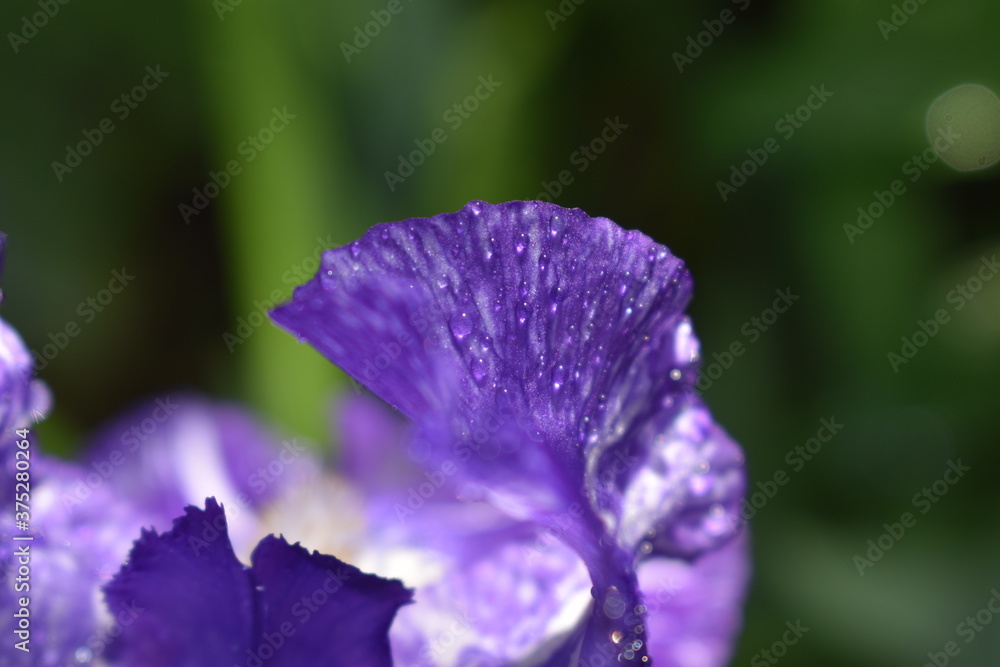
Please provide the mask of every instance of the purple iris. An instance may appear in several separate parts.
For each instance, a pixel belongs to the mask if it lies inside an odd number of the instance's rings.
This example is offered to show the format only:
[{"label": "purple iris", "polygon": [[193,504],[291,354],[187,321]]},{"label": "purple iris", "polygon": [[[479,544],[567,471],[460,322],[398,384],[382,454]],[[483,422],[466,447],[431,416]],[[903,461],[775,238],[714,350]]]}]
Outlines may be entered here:
[{"label": "purple iris", "polygon": [[[196,667],[326,665],[592,667],[615,664],[708,667],[727,663],[739,625],[749,566],[738,514],[745,484],[742,451],[717,425],[694,391],[699,346],[684,312],[692,282],[682,262],[640,233],[624,231],[608,220],[538,202],[471,203],[458,213],[377,226],[353,244],[326,253],[318,275],[272,315],[279,324],[314,346],[396,410],[366,396],[345,397],[338,404],[340,462],[331,468],[295,439],[280,441],[243,410],[191,396],[163,397],[114,421],[95,437],[84,460],[74,465],[41,460],[38,471],[41,537],[36,548],[36,654],[13,665],[175,665]],[[0,353],[0,382],[1,405],[20,406],[0,417],[15,425],[29,412],[27,363]],[[11,573],[8,520],[5,506],[0,534],[0,573]]]},{"label": "purple iris", "polygon": [[[492,659],[469,641],[469,655],[453,664],[497,664],[594,665],[657,659],[657,664],[719,664],[727,656],[745,576],[743,541],[733,539],[745,483],[742,451],[714,422],[692,389],[697,375],[698,345],[684,311],[691,294],[691,277],[682,262],[643,234],[625,231],[610,221],[541,202],[513,202],[499,206],[474,201],[457,213],[376,226],[355,243],[325,253],[318,275],[272,314],[276,322],[309,343],[409,419],[414,426],[408,456],[421,464],[427,478],[416,491],[444,477],[449,489],[434,496],[489,506],[514,524],[480,530],[459,520],[463,538],[450,537],[472,562],[502,558],[503,549],[532,534],[552,536],[568,552],[565,566],[532,573],[530,562],[517,563],[526,581],[548,581],[553,592],[574,561],[584,565],[592,592],[581,617],[559,636],[541,636],[532,651]],[[685,573],[713,570],[704,589],[715,618],[692,637],[677,636],[669,611],[652,612],[641,589],[645,578],[676,563],[688,564]],[[499,604],[508,618],[519,611],[513,595],[494,590]],[[410,505],[395,504],[400,521],[423,509],[412,495]],[[460,572],[443,575],[457,588],[478,585]],[[418,586],[413,614],[419,614],[424,592]]]}]

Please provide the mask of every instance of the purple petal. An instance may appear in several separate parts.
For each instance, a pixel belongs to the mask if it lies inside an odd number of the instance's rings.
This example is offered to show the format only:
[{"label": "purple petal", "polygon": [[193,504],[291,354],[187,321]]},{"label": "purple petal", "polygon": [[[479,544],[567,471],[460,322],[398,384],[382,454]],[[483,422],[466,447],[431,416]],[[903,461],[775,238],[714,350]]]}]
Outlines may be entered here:
[{"label": "purple petal", "polygon": [[647,611],[649,654],[656,667],[722,667],[729,663],[735,641],[742,624],[742,608],[749,576],[748,540],[742,535],[716,551],[704,554],[692,563],[664,558],[653,558],[640,565],[638,573]]},{"label": "purple petal", "polygon": [[17,332],[0,318],[0,433],[2,437],[0,449],[6,447],[12,436],[11,430],[25,427],[44,418],[50,406],[51,398],[47,388],[42,382],[32,378],[33,362],[30,354]]},{"label": "purple petal", "polygon": [[[339,433],[339,452],[338,471],[352,481],[363,486],[364,490],[373,496],[389,493],[421,481],[421,468],[413,461],[398,454],[414,441],[409,437],[410,425],[400,416],[387,409],[381,401],[368,396],[348,396],[338,402],[334,427]],[[419,458],[423,453],[413,452]]]},{"label": "purple petal", "polygon": [[410,602],[412,594],[397,581],[384,579],[365,573],[331,556],[312,553],[297,545],[288,545],[284,539],[270,536],[261,541],[253,555],[253,568],[266,616],[263,623],[263,638],[256,648],[256,656],[266,657],[268,645],[275,650],[275,658],[267,663],[276,667],[298,667],[312,664],[333,667],[353,667],[360,665],[387,667],[391,665],[388,631],[398,608]]},{"label": "purple petal", "polygon": [[[640,469],[621,460],[670,468],[675,465],[656,437],[694,403],[692,388],[697,374],[698,346],[683,310],[690,296],[691,280],[682,262],[640,233],[624,231],[609,220],[539,202],[515,202],[496,206],[474,201],[458,213],[377,226],[352,245],[326,252],[317,278],[296,290],[293,301],[272,313],[277,322],[311,344],[417,423],[417,435],[428,443],[430,467],[458,462],[462,480],[480,486],[483,496],[512,515],[554,530],[584,558],[594,582],[595,606],[582,654],[613,653],[642,638],[642,625],[631,616],[638,603],[633,565],[637,540],[626,523],[651,525],[663,537],[649,543],[650,553],[682,552],[689,557],[724,544],[734,534],[726,515],[735,511],[741,487],[741,460],[724,446],[718,456],[690,442],[723,477],[706,501],[688,469],[659,471],[660,476],[683,488],[668,491],[678,504],[657,518],[640,501],[629,515],[624,496]],[[574,505],[584,509],[567,521],[560,521]],[[607,537],[608,531],[630,537],[621,544]]]},{"label": "purple petal", "polygon": [[[7,529],[14,526],[13,517],[4,511],[0,531],[0,608],[13,610],[16,597],[12,584],[18,565],[14,552],[19,546],[30,545],[31,561],[31,651],[26,662],[13,662],[36,667],[60,667],[74,663],[78,654],[82,660],[102,657],[113,635],[104,620],[105,615],[99,589],[121,565],[141,524],[141,518],[121,499],[104,487],[89,490],[88,500],[85,504],[76,500],[74,484],[82,472],[74,466],[40,457],[37,446],[32,447],[32,510],[30,530],[26,533],[18,531],[17,535],[31,534],[34,538],[31,542],[14,542]],[[0,625],[5,635],[13,637],[12,617],[6,615]]]},{"label": "purple petal", "polygon": [[248,570],[239,563],[229,541],[224,511],[211,497],[203,510],[188,506],[185,515],[175,521],[173,529],[162,535],[146,530],[136,542],[129,560],[104,590],[112,615],[131,619],[123,628],[122,638],[111,649],[111,659],[146,667],[217,667],[243,663],[245,651],[253,645],[258,614],[255,605],[253,582]]}]

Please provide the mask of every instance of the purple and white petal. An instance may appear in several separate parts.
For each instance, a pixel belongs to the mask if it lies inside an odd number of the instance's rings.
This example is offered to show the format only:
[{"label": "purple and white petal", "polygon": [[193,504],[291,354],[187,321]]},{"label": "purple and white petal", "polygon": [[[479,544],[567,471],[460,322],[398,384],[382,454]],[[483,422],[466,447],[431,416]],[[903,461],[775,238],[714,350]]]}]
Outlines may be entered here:
[{"label": "purple and white petal", "polygon": [[317,465],[309,447],[295,439],[280,441],[244,409],[231,404],[213,402],[197,396],[181,394],[164,396],[138,406],[106,426],[93,438],[83,461],[89,479],[109,486],[147,516],[146,523],[165,531],[183,508],[211,496],[227,507],[229,530],[238,555],[245,559],[263,534],[260,513],[286,490],[312,481],[316,477]]},{"label": "purple and white petal", "polygon": [[[415,422],[418,436],[429,442],[429,465],[458,464],[462,481],[479,487],[483,496],[513,516],[552,529],[570,506],[584,507],[561,531],[561,537],[580,554],[592,575],[596,601],[582,653],[615,653],[619,646],[643,641],[642,624],[633,620],[639,603],[633,564],[636,542],[630,534],[622,545],[605,534],[623,532],[624,492],[637,470],[620,462],[636,459],[670,467],[676,464],[658,448],[657,438],[688,407],[697,371],[697,346],[683,312],[690,295],[690,276],[681,261],[640,233],[624,231],[609,220],[539,202],[517,202],[496,206],[474,201],[458,213],[377,226],[352,245],[326,252],[317,278],[296,290],[293,301],[272,313],[277,322],[311,344]],[[678,506],[664,509],[680,526],[646,516],[636,521],[660,530],[665,538],[650,542],[651,551],[685,549],[689,558],[731,540],[734,531],[717,533],[714,526],[735,503],[727,493],[743,490],[730,480],[732,452],[724,451],[717,463],[724,478],[714,502],[703,503],[699,494],[675,493]],[[691,471],[685,468],[659,473],[689,487]],[[641,505],[632,513],[649,514]]]}]

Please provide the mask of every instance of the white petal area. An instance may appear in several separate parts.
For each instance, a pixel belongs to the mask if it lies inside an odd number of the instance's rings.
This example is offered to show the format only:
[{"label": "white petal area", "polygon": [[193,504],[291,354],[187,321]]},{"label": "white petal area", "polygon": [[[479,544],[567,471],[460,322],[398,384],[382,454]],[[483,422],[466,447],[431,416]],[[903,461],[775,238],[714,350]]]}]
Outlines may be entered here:
[{"label": "white petal area", "polygon": [[684,316],[677,328],[675,333],[674,348],[675,358],[682,363],[687,364],[697,362],[700,356],[700,343],[694,333],[692,325],[689,317]]},{"label": "white petal area", "polygon": [[[311,551],[316,551],[333,556],[359,567],[358,559],[368,535],[364,495],[352,484],[340,476],[323,472],[317,467],[309,473],[304,473],[298,484],[288,486],[261,514],[261,528],[249,546],[251,552],[258,540],[269,534],[281,535],[290,543],[298,542]],[[368,573],[374,570],[362,568]]]},{"label": "white petal area", "polygon": [[259,521],[255,513],[249,510],[249,501],[238,491],[233,482],[230,470],[219,444],[221,438],[215,423],[207,412],[193,410],[178,417],[174,438],[175,446],[169,453],[185,498],[192,504],[202,508],[206,497],[214,497],[224,507],[230,538],[239,557],[247,558],[260,535]]},{"label": "white petal area", "polygon": [[[676,543],[678,551],[696,553],[698,545],[706,546],[726,540],[738,524],[735,515],[744,484],[742,452],[724,431],[714,423],[708,410],[701,403],[694,403],[683,408],[662,434],[655,436],[642,465],[637,467],[623,494],[621,523],[618,528],[618,537],[621,543],[648,554],[658,539]],[[671,536],[659,535],[664,526],[671,526]]]},{"label": "white petal area", "polygon": [[[556,647],[564,636],[580,627],[592,604],[591,577],[579,556],[555,537],[526,530],[507,522],[507,530],[491,531],[500,515],[484,503],[449,503],[425,510],[428,514],[441,512],[433,521],[421,519],[420,526],[438,526],[438,531],[409,530],[410,539],[396,544],[375,545],[361,555],[358,565],[387,577],[397,577],[416,590],[414,604],[401,608],[389,633],[396,666],[431,665],[438,667],[533,665]],[[450,529],[461,534],[457,539],[447,535]]]}]

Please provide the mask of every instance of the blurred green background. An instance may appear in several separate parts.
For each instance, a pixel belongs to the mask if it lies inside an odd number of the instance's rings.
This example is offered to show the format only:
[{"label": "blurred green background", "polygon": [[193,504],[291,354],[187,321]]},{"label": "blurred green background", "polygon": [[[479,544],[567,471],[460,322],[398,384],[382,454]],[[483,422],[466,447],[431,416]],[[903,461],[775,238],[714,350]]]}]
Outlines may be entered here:
[{"label": "blurred green background", "polygon": [[[770,664],[762,655],[796,619],[811,630],[781,660],[789,665],[921,665],[952,640],[961,648],[949,665],[995,665],[1000,654],[1000,618],[969,637],[956,626],[985,606],[1000,578],[1000,504],[995,489],[1000,332],[1000,280],[988,283],[959,311],[947,296],[1000,248],[997,209],[999,167],[961,174],[936,161],[912,179],[906,163],[929,147],[923,119],[932,100],[958,83],[975,82],[1000,91],[999,5],[991,0],[796,3],[772,1],[638,3],[415,0],[361,2],[233,0],[146,3],[18,0],[0,8],[3,102],[0,119],[0,225],[9,235],[3,314],[46,361],[41,374],[56,395],[56,409],[40,430],[47,446],[67,454],[93,427],[135,401],[188,387],[245,401],[285,431],[326,439],[329,400],[344,378],[306,346],[261,320],[258,312],[311,274],[318,250],[348,242],[373,223],[456,210],[471,198],[497,202],[556,193],[555,200],[645,231],[687,260],[697,283],[691,312],[708,363],[739,341],[745,352],[717,371],[704,395],[720,421],[746,449],[753,485],[785,471],[789,480],[752,518],[756,571],[735,664]],[[887,358],[941,307],[951,319],[896,373]],[[917,521],[862,577],[854,560],[909,510]],[[844,228],[899,178],[906,189],[864,233],[850,240]],[[924,515],[912,499],[960,458],[969,471]],[[785,459],[830,417],[845,427],[799,470]],[[723,201],[718,185],[771,138],[779,148]],[[438,129],[445,138],[402,182],[385,176]],[[790,135],[779,122],[824,87],[831,95]],[[779,288],[800,297],[763,331],[751,318],[765,318]],[[197,197],[220,174],[231,160],[241,169],[208,202]],[[105,305],[99,302],[116,269],[135,277]],[[279,132],[265,133],[276,111],[290,115]]]}]

